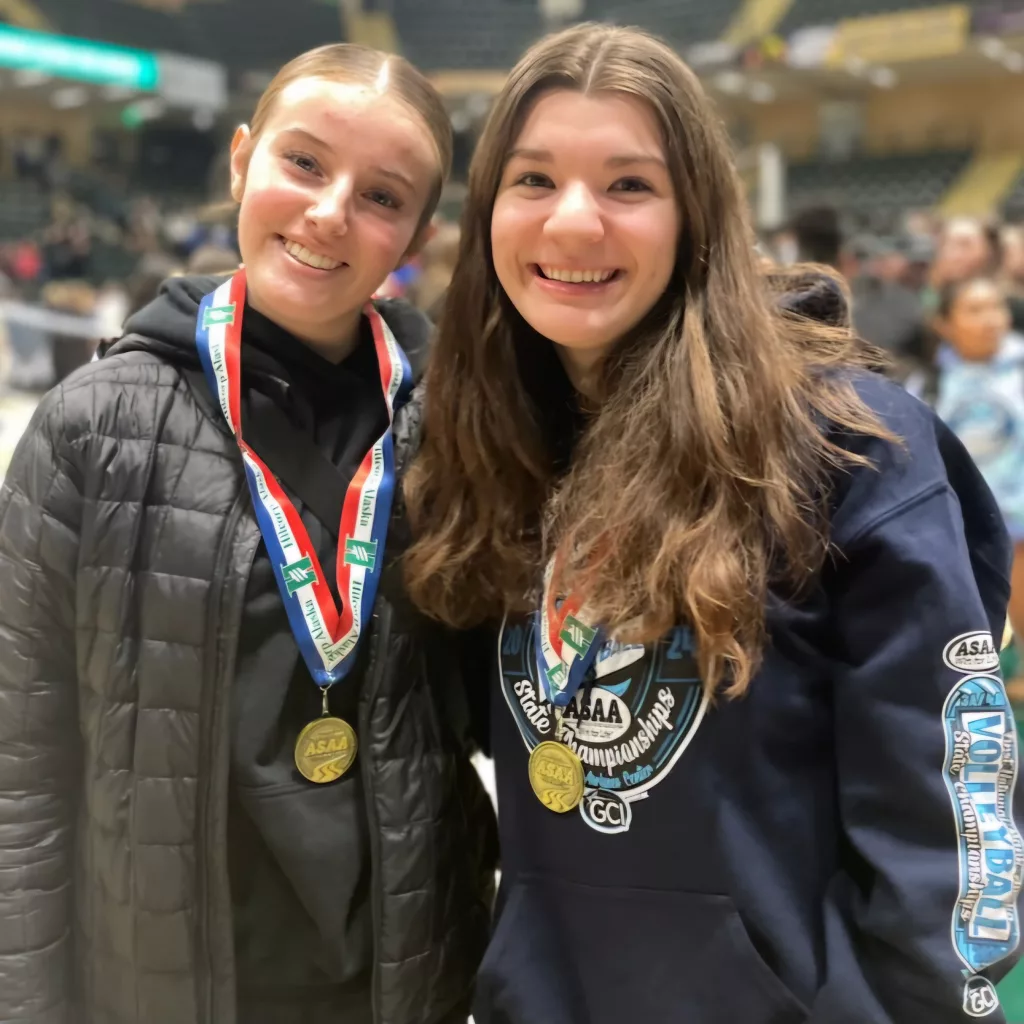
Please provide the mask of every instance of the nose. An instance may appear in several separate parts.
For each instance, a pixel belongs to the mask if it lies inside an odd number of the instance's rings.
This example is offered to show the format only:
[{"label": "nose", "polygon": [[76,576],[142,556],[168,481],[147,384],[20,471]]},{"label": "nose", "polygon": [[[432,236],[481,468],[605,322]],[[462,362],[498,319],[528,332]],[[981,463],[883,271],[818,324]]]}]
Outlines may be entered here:
[{"label": "nose", "polygon": [[347,232],[349,208],[353,193],[353,183],[350,176],[342,175],[322,185],[307,212],[307,219],[315,230],[324,234],[342,235]]},{"label": "nose", "polygon": [[551,239],[563,242],[592,243],[602,241],[605,231],[600,207],[589,188],[581,182],[576,182],[564,188],[561,195],[556,198],[555,204],[545,224],[544,233]]}]

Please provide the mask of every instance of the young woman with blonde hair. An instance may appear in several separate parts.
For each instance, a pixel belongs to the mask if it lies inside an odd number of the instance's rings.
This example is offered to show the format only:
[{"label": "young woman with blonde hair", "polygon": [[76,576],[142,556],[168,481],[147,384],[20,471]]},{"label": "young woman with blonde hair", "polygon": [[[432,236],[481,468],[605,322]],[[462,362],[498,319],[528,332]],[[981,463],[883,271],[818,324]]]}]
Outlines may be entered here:
[{"label": "young woman with blonde hair", "polygon": [[405,561],[411,595],[424,611],[458,627],[496,625],[470,676],[479,696],[487,693],[498,786],[503,875],[497,929],[481,970],[474,1011],[478,1024],[854,1024],[950,1024],[978,1016],[1002,1020],[992,982],[1014,959],[1023,850],[1009,807],[1016,774],[1016,740],[991,634],[1001,632],[1008,590],[1008,542],[991,495],[958,442],[924,406],[866,368],[869,359],[851,333],[840,286],[818,273],[764,278],[726,136],[696,77],[666,45],[638,31],[585,24],[540,42],[522,58],[497,98],[472,166],[458,261],[427,379],[425,443],[405,488],[417,538]]},{"label": "young woman with blonde hair", "polygon": [[355,45],[333,45],[303,54],[280,71],[232,145],[231,178],[244,270],[223,278],[178,277],[129,321],[123,338],[42,400],[0,494],[0,1020],[75,1024],[455,1024],[466,1021],[472,978],[485,942],[494,876],[487,854],[491,809],[467,757],[464,702],[439,637],[405,599],[395,561],[406,535],[391,499],[418,436],[419,408],[411,399],[430,325],[403,303],[371,302],[375,289],[422,243],[451,160],[451,130],[440,98],[423,76],[403,60]]}]

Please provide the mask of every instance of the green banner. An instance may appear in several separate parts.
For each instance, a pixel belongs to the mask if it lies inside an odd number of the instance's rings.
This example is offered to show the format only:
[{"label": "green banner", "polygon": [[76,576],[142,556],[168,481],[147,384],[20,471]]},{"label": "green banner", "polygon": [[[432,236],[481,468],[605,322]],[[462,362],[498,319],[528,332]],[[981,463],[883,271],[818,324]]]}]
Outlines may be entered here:
[{"label": "green banner", "polygon": [[0,66],[39,71],[53,76],[106,85],[117,85],[147,91],[155,91],[160,77],[156,54],[113,45],[31,31],[0,23]]}]

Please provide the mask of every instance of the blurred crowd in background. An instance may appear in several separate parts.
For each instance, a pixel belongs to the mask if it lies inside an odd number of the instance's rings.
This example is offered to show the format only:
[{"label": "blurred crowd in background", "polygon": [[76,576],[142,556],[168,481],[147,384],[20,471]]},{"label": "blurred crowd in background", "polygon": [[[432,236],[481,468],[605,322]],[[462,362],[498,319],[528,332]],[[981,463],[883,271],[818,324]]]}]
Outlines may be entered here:
[{"label": "blurred crowd in background", "polygon": [[[0,479],[42,393],[93,358],[98,341],[118,336],[125,319],[155,296],[163,280],[177,275],[228,273],[239,265],[234,205],[227,197],[229,140],[279,66],[310,47],[343,39],[401,52],[429,75],[443,97],[456,132],[453,175],[424,250],[381,284],[381,294],[404,297],[437,320],[457,257],[461,199],[476,138],[507,71],[532,40],[571,21],[589,19],[640,25],[669,41],[701,77],[731,133],[765,263],[815,262],[836,268],[848,284],[857,335],[884,352],[883,369],[945,418],[986,473],[1017,546],[1011,619],[1018,637],[1024,636],[1024,118],[1024,0],[990,0],[948,4],[927,0],[542,0],[117,0],[0,0]],[[1003,669],[1024,725],[1024,664],[1011,644],[1004,653]],[[1009,1021],[1024,1022],[1024,966],[1001,992]]]},{"label": "blurred crowd in background", "polygon": [[[40,394],[92,357],[97,339],[116,337],[125,318],[152,298],[163,280],[181,274],[227,273],[239,265],[231,203],[167,206],[147,195],[105,209],[74,197],[33,166],[28,173],[49,204],[49,222],[37,232],[0,244],[0,291],[6,388]],[[841,210],[824,205],[798,210],[782,228],[764,234],[759,244],[764,257],[782,264],[808,260],[838,268],[850,287],[856,333],[889,356],[889,373],[925,396],[933,390],[944,347],[964,348],[971,330],[992,336],[992,344],[1024,332],[1024,225],[961,215],[945,219],[928,210],[907,210],[886,233],[872,233],[846,221]],[[381,294],[405,297],[436,320],[456,260],[459,234],[458,224],[438,216],[430,240],[419,255],[382,284]],[[967,324],[956,287],[969,282],[987,285],[988,305]],[[121,272],[110,275],[111,251]]]}]

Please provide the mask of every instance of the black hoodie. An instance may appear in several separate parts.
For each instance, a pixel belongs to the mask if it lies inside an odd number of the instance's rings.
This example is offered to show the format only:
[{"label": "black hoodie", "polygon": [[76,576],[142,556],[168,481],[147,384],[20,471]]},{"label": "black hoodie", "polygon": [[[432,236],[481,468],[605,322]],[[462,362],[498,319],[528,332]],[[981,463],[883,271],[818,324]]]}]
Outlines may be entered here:
[{"label": "black hoodie", "polygon": [[[292,754],[298,731],[319,714],[321,698],[294,641],[265,547],[261,542],[249,577],[232,698],[232,752],[228,839],[233,901],[239,1019],[247,1024],[315,1024],[319,1021],[371,1022],[370,975],[373,945],[369,898],[369,838],[358,761],[344,778],[329,786],[313,786],[297,778]],[[338,523],[320,523],[291,487],[299,462],[274,410],[282,411],[293,428],[333,462],[346,483],[388,421],[369,324],[364,318],[358,348],[339,365],[326,360],[247,305],[242,327],[242,433],[280,479],[303,519],[323,566],[334,566]],[[167,283],[156,300],[128,320],[125,337],[107,349],[105,355],[140,347],[202,375],[194,336],[199,301],[224,279],[212,278],[178,278]],[[382,303],[380,308],[416,369],[425,351],[430,323],[403,303]],[[366,653],[363,649],[351,674],[330,692],[331,713],[353,722]],[[339,600],[333,574],[327,573],[332,593]]]}]

